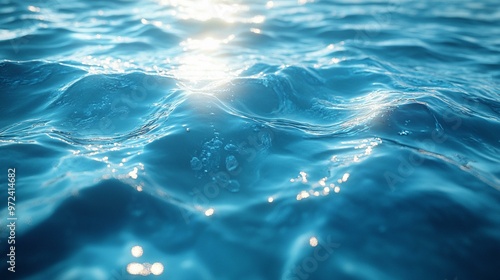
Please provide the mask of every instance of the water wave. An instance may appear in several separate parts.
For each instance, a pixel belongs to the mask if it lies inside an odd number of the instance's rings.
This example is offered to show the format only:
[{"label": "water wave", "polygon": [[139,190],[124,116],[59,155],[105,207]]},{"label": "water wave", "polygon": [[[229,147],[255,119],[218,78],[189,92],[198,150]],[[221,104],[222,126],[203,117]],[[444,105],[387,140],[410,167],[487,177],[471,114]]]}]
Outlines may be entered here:
[{"label": "water wave", "polygon": [[[0,6],[0,160],[3,170],[16,167],[18,206],[16,277],[22,279],[127,279],[135,274],[154,274],[161,263],[160,279],[460,279],[493,279],[497,276],[500,174],[498,166],[500,120],[499,79],[500,47],[499,8],[495,1],[437,3],[433,1],[206,1],[32,1],[28,3],[4,0]],[[137,258],[129,253],[133,246],[140,245],[145,254]],[[12,279],[3,261],[1,279]],[[6,203],[1,208],[2,217],[9,215]],[[2,240],[10,234],[3,223]],[[2,241],[2,253],[10,248]]]}]

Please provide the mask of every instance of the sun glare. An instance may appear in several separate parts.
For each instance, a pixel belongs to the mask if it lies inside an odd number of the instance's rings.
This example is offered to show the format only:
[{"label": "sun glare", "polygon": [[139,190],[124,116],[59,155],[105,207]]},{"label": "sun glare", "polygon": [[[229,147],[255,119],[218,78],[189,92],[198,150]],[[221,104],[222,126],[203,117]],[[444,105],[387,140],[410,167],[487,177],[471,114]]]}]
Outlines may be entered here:
[{"label": "sun glare", "polygon": [[192,19],[200,21],[205,21],[213,19],[218,19],[228,23],[246,21],[238,15],[248,10],[248,6],[232,3],[231,1],[215,0],[193,0],[189,1],[181,0],[161,0],[159,4],[172,7],[176,9],[173,13],[174,16],[185,20]]}]

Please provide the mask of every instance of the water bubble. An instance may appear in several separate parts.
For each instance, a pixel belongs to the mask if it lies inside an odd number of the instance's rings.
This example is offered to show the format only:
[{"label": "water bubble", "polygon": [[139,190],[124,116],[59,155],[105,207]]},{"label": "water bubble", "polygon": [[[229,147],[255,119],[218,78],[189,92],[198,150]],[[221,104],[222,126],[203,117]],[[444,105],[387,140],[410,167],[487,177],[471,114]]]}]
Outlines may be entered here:
[{"label": "water bubble", "polygon": [[240,189],[240,185],[238,181],[236,180],[230,180],[226,187],[226,189],[230,191],[231,192],[238,192]]},{"label": "water bubble", "polygon": [[267,79],[262,79],[262,84],[267,88],[269,85],[269,80]]},{"label": "water bubble", "polygon": [[236,146],[233,144],[228,144],[223,148],[227,151],[230,152],[234,152],[238,150],[237,146]]},{"label": "water bubble", "polygon": [[227,173],[220,171],[215,175],[214,179],[218,185],[222,187],[226,187],[229,183],[230,181],[230,177]]},{"label": "water bubble", "polygon": [[197,171],[202,169],[202,163],[197,157],[193,157],[190,162],[192,170],[193,170]]},{"label": "water bubble", "polygon": [[219,149],[222,145],[223,144],[219,139],[215,139],[213,142],[213,144],[214,148]]},{"label": "water bubble", "polygon": [[229,171],[235,171],[238,166],[239,165],[237,160],[235,156],[231,155],[230,155],[226,157],[226,169]]}]

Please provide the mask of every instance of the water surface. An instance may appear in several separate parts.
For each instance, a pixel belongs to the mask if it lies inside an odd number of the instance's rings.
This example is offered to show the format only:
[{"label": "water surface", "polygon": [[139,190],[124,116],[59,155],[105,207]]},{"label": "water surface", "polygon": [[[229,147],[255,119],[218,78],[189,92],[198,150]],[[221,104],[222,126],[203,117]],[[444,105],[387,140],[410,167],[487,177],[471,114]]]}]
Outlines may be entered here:
[{"label": "water surface", "polygon": [[[7,168],[16,168],[16,274],[7,271],[7,202],[1,204],[1,279],[291,279],[498,279],[500,252],[500,95],[500,7],[496,1],[254,1],[195,0],[97,1],[2,1],[0,10],[0,166],[3,173],[1,201],[7,201]],[[136,257],[131,253],[132,246],[140,246],[144,253]]]}]

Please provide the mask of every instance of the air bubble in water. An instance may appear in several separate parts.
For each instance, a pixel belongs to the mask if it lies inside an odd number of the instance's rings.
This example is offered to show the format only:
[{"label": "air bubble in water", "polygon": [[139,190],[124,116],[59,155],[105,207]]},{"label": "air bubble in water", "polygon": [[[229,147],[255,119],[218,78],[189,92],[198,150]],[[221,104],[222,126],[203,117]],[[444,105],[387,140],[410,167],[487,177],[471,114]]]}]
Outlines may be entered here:
[{"label": "air bubble in water", "polygon": [[230,180],[226,187],[226,189],[227,189],[231,192],[238,192],[240,189],[240,185],[238,181],[236,180]]},{"label": "air bubble in water", "polygon": [[226,151],[231,152],[236,152],[238,150],[237,146],[236,146],[233,144],[227,144],[224,148]]},{"label": "air bubble in water", "polygon": [[229,171],[235,171],[238,166],[238,162],[235,156],[231,155],[230,155],[226,157],[226,169]]},{"label": "air bubble in water", "polygon": [[193,157],[190,162],[192,170],[196,170],[197,171],[202,169],[202,163],[197,157]]},{"label": "air bubble in water", "polygon": [[226,187],[229,183],[230,182],[230,178],[228,174],[224,172],[220,171],[222,172],[218,172],[213,179],[215,180],[218,185],[222,187]]}]

